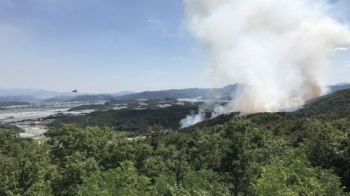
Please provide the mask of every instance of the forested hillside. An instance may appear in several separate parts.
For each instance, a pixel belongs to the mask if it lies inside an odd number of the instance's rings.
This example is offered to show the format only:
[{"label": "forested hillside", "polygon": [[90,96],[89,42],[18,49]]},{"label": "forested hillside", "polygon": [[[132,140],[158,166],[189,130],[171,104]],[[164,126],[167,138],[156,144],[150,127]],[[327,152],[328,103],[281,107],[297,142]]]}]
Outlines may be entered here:
[{"label": "forested hillside", "polygon": [[[205,121],[195,126],[179,131],[165,131],[160,125],[162,120],[146,129],[142,137],[129,138],[122,133],[115,131],[114,126],[105,125],[104,121],[94,121],[94,114],[86,117],[95,124],[61,124],[51,131],[49,142],[42,144],[37,144],[29,140],[18,138],[15,133],[7,129],[0,131],[0,195],[170,195],[248,195],[325,195],[348,195],[350,188],[350,90],[343,90],[312,101],[302,109],[296,112],[264,113],[242,116],[236,113]],[[143,113],[137,120],[128,122],[138,122],[144,115],[165,120],[164,113]],[[106,118],[128,118],[116,114],[106,113]]]},{"label": "forested hillside", "polygon": [[180,120],[186,117],[190,112],[198,109],[198,104],[190,105],[182,106],[176,105],[160,109],[155,109],[137,110],[133,109],[117,110],[99,111],[88,114],[84,116],[78,116],[58,119],[50,125],[53,128],[60,126],[61,123],[68,124],[75,124],[81,127],[94,126],[104,127],[108,127],[112,128],[116,131],[136,132],[140,134],[144,133],[150,127],[156,125],[160,125],[165,128],[175,130],[179,128],[179,124]]},{"label": "forested hillside", "polygon": [[143,99],[156,99],[177,98],[189,98],[206,97],[210,97],[212,98],[216,96],[230,97],[234,94],[231,93],[236,91],[241,85],[242,84],[231,84],[233,85],[229,85],[222,88],[208,88],[198,89],[200,88],[180,89],[167,90],[159,91],[146,91],[144,92],[127,95],[122,96],[117,98],[118,99],[126,100]]}]

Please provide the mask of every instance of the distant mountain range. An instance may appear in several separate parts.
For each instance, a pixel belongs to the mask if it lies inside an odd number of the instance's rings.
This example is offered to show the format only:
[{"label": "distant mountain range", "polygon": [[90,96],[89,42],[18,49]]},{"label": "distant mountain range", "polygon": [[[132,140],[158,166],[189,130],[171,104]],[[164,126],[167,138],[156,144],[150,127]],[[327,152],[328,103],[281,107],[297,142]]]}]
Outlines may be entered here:
[{"label": "distant mountain range", "polygon": [[68,92],[58,92],[45,90],[37,89],[29,89],[17,88],[15,89],[0,89],[0,97],[6,97],[25,96],[29,96],[34,97],[38,99],[46,99],[58,96],[73,96],[90,94],[92,93],[82,93],[76,92],[78,93]]},{"label": "distant mountain range", "polygon": [[181,89],[177,89],[157,91],[146,91],[139,93],[135,93],[127,91],[113,94],[84,95],[81,95],[73,97],[69,97],[63,96],[55,97],[45,100],[47,102],[53,102],[60,101],[64,102],[83,101],[111,100],[115,99],[122,100],[145,99],[162,99],[171,98],[175,99],[180,98],[190,98],[207,97],[205,98],[219,96],[231,97],[233,92],[235,92],[239,85],[235,84],[233,85],[229,85],[225,87],[221,88],[202,88],[204,89],[197,88]]},{"label": "distant mountain range", "polygon": [[110,95],[103,94],[100,94],[96,95],[80,95],[63,101],[66,102],[83,101],[92,101],[107,100],[111,100],[115,98],[114,96]]},{"label": "distant mountain range", "polygon": [[124,91],[116,93],[104,94],[83,93],[75,92],[58,92],[45,90],[35,89],[29,89],[17,88],[15,89],[0,89],[0,102],[38,102],[42,101],[47,102],[82,101],[89,101],[108,100],[113,99],[116,97],[124,95],[134,93],[130,91]]},{"label": "distant mountain range", "polygon": [[0,102],[36,102],[40,100],[40,99],[37,98],[32,96],[8,96],[4,97],[0,97]]},{"label": "distant mountain range", "polygon": [[224,96],[222,97],[231,96],[235,92],[240,85],[238,84],[232,84],[234,85],[229,85],[222,88],[206,88],[200,89],[200,88],[178,89],[167,90],[157,91],[143,91],[145,92],[131,94],[118,97],[116,98],[119,99],[129,100],[136,99],[155,99],[176,98],[174,99],[181,98],[190,98],[207,97]]},{"label": "distant mountain range", "polygon": [[342,83],[338,84],[329,86],[330,90],[333,92],[345,89],[349,89],[350,88],[350,84],[348,83]]},{"label": "distant mountain range", "polygon": [[[196,97],[212,98],[216,96],[220,96],[226,98],[233,98],[236,92],[239,87],[243,87],[243,85],[239,84],[231,84],[233,85],[229,85],[222,88],[202,88],[204,89],[197,88],[181,89],[177,90],[173,89],[172,90],[152,91],[146,91],[139,93],[130,94],[122,96],[117,97],[117,99],[124,99],[128,100],[137,99],[154,99],[177,98],[198,98]],[[350,88],[350,84],[348,83],[340,83],[342,84],[331,85],[327,87],[331,90],[330,91],[334,92],[339,90],[348,89]]]},{"label": "distant mountain range", "polygon": [[35,92],[39,90],[37,89],[29,89],[18,88],[14,89],[0,89],[0,97],[6,97],[21,96],[25,96],[30,95],[30,94]]},{"label": "distant mountain range", "polygon": [[[68,92],[57,92],[44,90],[32,89],[0,89],[0,102],[36,102],[40,101],[49,102],[62,102],[85,101],[91,101],[108,100],[117,99],[121,100],[146,99],[156,99],[175,98],[173,99],[182,98],[196,98],[200,97],[205,98],[213,98],[217,96],[229,98],[233,96],[237,89],[243,85],[237,84],[233,84],[220,88],[199,88],[177,89],[166,90],[156,91],[147,91],[136,93],[129,91],[125,91],[117,93],[103,94],[78,93]],[[332,92],[344,89],[350,88],[350,83],[342,83],[340,84],[328,86]]]}]

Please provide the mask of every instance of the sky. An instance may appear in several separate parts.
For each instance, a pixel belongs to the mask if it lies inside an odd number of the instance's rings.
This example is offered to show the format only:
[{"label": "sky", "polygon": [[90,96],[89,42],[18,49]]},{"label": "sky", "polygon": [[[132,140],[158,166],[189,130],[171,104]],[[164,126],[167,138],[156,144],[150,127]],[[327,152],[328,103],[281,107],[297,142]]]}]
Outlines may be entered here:
[{"label": "sky", "polygon": [[[211,69],[211,58],[205,47],[201,44],[188,32],[184,18],[184,6],[181,0],[15,0],[0,0],[0,88],[33,88],[60,91],[69,91],[76,89],[81,92],[100,93],[113,93],[121,91],[134,91],[157,90],[201,87],[222,87],[212,83],[210,79]],[[350,82],[350,60],[346,60],[350,54],[349,50],[339,50],[331,56],[330,67],[327,71],[326,83],[331,84],[346,82]],[[334,1],[333,16],[345,23],[350,19],[350,15],[348,11],[350,4],[348,0]]]}]

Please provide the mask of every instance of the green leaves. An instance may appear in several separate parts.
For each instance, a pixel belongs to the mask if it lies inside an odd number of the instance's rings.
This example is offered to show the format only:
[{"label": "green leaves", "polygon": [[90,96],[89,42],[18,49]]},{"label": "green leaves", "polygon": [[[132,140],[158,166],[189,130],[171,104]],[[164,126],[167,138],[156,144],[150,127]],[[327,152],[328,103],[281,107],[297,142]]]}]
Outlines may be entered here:
[{"label": "green leaves", "polygon": [[2,141],[0,145],[0,195],[51,195],[51,182],[55,174],[56,168],[54,165],[50,164],[49,157],[44,146],[29,142],[23,139],[17,137],[15,133],[6,131],[7,132],[0,132],[0,141]]},{"label": "green leaves", "polygon": [[108,128],[92,127],[81,128],[75,125],[63,125],[57,130],[51,132],[49,143],[40,145],[20,138],[13,132],[0,132],[0,195],[127,195],[161,195],[165,196],[186,195],[210,196],[235,195],[344,195],[343,190],[340,186],[340,180],[333,172],[343,177],[343,184],[347,184],[349,178],[350,132],[346,120],[340,119],[334,122],[325,122],[311,118],[307,118],[289,121],[287,112],[278,114],[263,114],[260,120],[257,114],[250,116],[255,122],[267,124],[262,125],[254,124],[246,117],[235,117],[228,123],[202,128],[187,132],[165,132],[161,126],[155,126],[147,131],[146,137],[129,138]]},{"label": "green leaves", "polygon": [[136,169],[131,161],[127,161],[121,163],[120,167],[113,169],[108,170],[104,172],[100,172],[96,173],[89,177],[84,179],[82,185],[78,189],[78,194],[83,196],[88,195],[107,195],[105,196],[114,195],[136,196],[141,195],[149,195],[149,191],[150,179],[142,175],[139,175],[136,171]]},{"label": "green leaves", "polygon": [[304,195],[327,196],[329,195],[338,196],[344,195],[343,191],[340,187],[339,177],[336,176],[328,170],[324,170],[312,167],[307,160],[305,154],[300,150],[290,150],[282,157],[274,159],[270,165],[264,166],[262,168],[262,173],[258,180],[253,183],[253,187],[255,195],[263,196],[278,195],[284,196],[295,195]]}]

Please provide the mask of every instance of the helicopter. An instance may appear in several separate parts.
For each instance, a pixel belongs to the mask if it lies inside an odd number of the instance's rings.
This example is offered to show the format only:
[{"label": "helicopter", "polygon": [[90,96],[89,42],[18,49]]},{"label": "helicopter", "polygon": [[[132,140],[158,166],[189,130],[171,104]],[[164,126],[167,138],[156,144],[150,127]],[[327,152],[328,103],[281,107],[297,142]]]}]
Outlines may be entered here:
[{"label": "helicopter", "polygon": [[76,93],[78,92],[78,91],[76,89],[71,92]]}]

